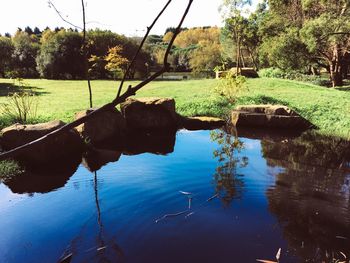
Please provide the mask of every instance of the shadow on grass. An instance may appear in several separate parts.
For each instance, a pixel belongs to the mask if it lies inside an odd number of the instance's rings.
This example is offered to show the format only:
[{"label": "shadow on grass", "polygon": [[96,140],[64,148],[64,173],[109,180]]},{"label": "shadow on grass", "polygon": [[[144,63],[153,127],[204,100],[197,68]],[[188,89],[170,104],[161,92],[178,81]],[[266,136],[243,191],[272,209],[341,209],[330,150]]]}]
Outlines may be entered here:
[{"label": "shadow on grass", "polygon": [[31,86],[19,86],[12,83],[0,83],[0,97],[2,97],[10,95],[14,93],[31,92],[35,95],[39,96],[40,95],[46,94],[49,92],[43,91],[42,92],[42,88],[35,87]]},{"label": "shadow on grass", "polygon": [[341,87],[337,87],[334,89],[341,91],[350,92],[350,86],[345,86]]}]

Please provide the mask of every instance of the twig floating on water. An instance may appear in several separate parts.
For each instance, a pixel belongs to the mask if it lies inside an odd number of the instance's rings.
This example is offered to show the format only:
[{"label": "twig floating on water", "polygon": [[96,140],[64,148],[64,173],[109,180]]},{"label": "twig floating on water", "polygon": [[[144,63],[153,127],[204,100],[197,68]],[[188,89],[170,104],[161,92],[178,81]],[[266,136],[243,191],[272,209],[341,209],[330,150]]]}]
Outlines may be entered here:
[{"label": "twig floating on water", "polygon": [[280,247],[276,255],[277,262],[278,261],[279,262],[281,254],[281,249]]},{"label": "twig floating on water", "polygon": [[71,253],[69,254],[60,260],[59,263],[67,263],[71,262],[71,261],[73,254]]},{"label": "twig floating on water", "polygon": [[194,212],[192,212],[188,214],[185,216],[185,220],[186,219],[196,213]]},{"label": "twig floating on water", "polygon": [[101,251],[106,249],[107,247],[108,246],[105,246],[97,248],[97,251]]},{"label": "twig floating on water", "polygon": [[184,195],[194,195],[192,193],[183,191],[180,191],[178,192]]},{"label": "twig floating on water", "polygon": [[167,214],[160,218],[156,220],[155,219],[155,223],[159,223],[158,222],[165,219],[169,217],[174,217],[179,216],[189,211],[186,211],[188,210],[177,213],[171,214]]},{"label": "twig floating on water", "polygon": [[219,196],[219,194],[215,194],[215,195],[207,199],[206,202],[210,202],[211,201]]},{"label": "twig floating on water", "polygon": [[188,199],[188,209],[191,210],[192,200],[194,198],[190,197]]}]

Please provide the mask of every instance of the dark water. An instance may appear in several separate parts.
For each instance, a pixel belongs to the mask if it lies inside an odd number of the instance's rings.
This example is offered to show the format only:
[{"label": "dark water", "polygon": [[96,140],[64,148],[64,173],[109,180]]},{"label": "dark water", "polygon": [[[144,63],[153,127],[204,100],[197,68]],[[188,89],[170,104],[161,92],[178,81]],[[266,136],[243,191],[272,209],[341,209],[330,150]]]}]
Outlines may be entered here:
[{"label": "dark water", "polygon": [[[142,146],[123,153],[109,150],[87,155],[81,166],[73,166],[70,172],[47,172],[43,174],[35,173],[1,182],[0,189],[0,262],[59,262],[60,258],[72,253],[71,262],[256,262],[256,259],[275,260],[276,252],[281,248],[281,262],[335,262],[350,256],[350,144],[340,140],[308,134],[293,137],[252,132],[239,132],[239,139],[229,132],[218,131],[179,131],[175,137],[144,138]],[[104,160],[114,161],[104,166],[95,173],[90,171],[102,167]]]}]

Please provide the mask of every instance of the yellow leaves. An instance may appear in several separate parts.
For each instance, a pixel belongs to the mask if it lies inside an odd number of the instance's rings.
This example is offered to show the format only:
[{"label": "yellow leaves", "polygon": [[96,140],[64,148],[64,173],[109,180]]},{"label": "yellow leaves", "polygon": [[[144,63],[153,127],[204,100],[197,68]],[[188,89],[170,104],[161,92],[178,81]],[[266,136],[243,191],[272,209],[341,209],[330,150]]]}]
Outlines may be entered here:
[{"label": "yellow leaves", "polygon": [[[205,41],[213,43],[219,43],[220,31],[221,30],[217,27],[211,27],[207,28],[194,28],[186,30],[181,31],[175,40],[174,45],[181,48],[185,48],[192,45],[196,45],[200,43],[201,41]],[[166,43],[170,42],[171,38],[172,38],[173,34],[172,32],[169,32],[164,35],[163,40]]]},{"label": "yellow leaves", "polygon": [[105,56],[105,60],[107,63],[105,67],[108,70],[114,72],[121,70],[123,66],[128,65],[126,64],[130,61],[129,60],[121,55],[121,54],[123,50],[122,46],[117,45],[117,46],[110,48],[106,57]]}]

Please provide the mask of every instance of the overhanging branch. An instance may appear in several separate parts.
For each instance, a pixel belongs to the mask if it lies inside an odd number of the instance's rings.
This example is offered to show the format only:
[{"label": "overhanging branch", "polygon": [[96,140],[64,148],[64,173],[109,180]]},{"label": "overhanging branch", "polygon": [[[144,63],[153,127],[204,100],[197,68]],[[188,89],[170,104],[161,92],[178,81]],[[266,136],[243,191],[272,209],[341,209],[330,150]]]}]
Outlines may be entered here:
[{"label": "overhanging branch", "polygon": [[[158,71],[134,87],[130,87],[120,96],[117,95],[115,99],[110,103],[106,104],[99,108],[84,116],[53,131],[46,135],[26,144],[0,154],[0,161],[10,158],[15,158],[19,154],[24,151],[29,149],[34,145],[59,135],[60,134],[66,132],[87,121],[97,114],[106,110],[112,108],[125,101],[129,97],[135,95],[138,90],[155,79],[160,76],[165,72],[169,70],[168,57],[169,54],[176,37],[179,33],[183,23],[191,7],[193,0],[189,0],[187,6],[172,38],[168,45],[166,52],[164,56],[164,60],[163,67]],[[159,16],[165,11],[164,7],[155,20],[156,21],[158,20]],[[169,4],[170,0],[165,6],[165,9]],[[154,22],[152,26],[156,23]],[[149,32],[145,33],[148,34]]]}]

